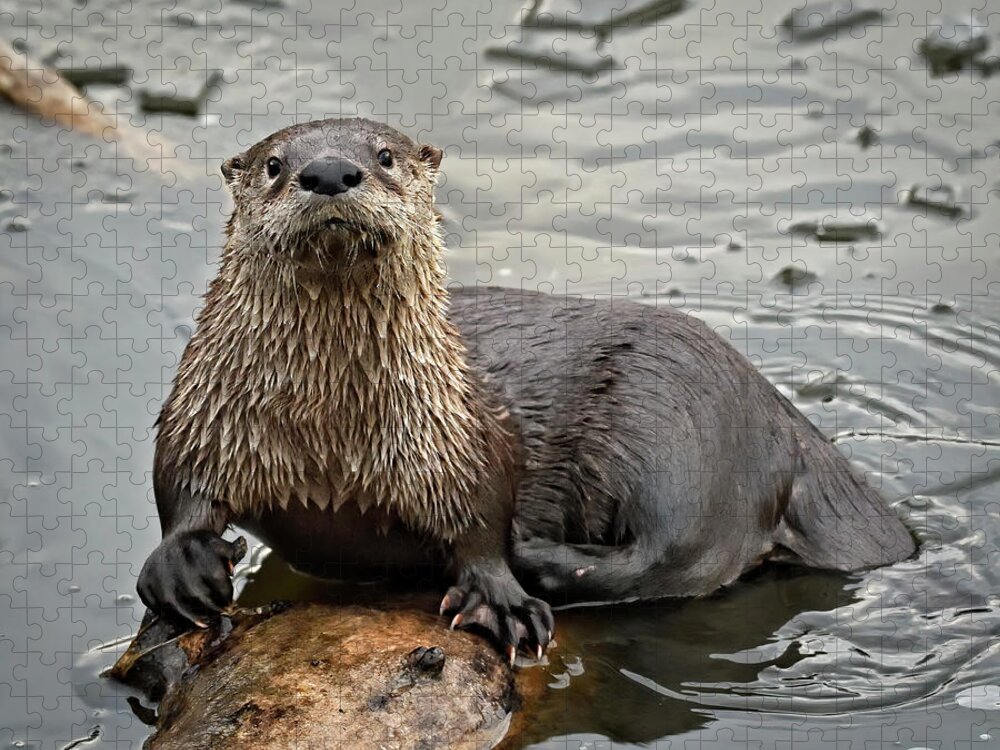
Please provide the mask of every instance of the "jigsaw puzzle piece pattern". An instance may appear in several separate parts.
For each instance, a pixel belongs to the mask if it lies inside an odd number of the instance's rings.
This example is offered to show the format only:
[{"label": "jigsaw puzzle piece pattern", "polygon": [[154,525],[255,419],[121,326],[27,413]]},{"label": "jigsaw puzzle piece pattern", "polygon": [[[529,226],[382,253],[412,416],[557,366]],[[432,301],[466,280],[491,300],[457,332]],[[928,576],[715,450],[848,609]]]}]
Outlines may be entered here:
[{"label": "jigsaw puzzle piece pattern", "polygon": [[[817,611],[783,613],[773,643],[671,649],[616,620],[643,656],[603,675],[631,703],[597,695],[595,711],[624,736],[641,721],[627,710],[652,694],[712,712],[710,726],[687,733],[667,722],[640,739],[750,747],[789,742],[835,747],[869,736],[869,720],[825,716],[883,704],[882,740],[917,746],[998,737],[990,639],[996,625],[997,453],[996,376],[998,227],[995,220],[998,90],[988,54],[999,19],[986,2],[883,6],[842,3],[787,3],[549,2],[519,10],[494,1],[357,4],[194,3],[110,10],[33,0],[7,16],[36,57],[93,79],[86,93],[168,146],[161,175],[127,159],[112,144],[88,145],[23,117],[15,119],[0,200],[3,340],[0,483],[0,605],[10,607],[0,638],[0,701],[23,707],[23,723],[0,731],[0,740],[53,748],[87,736],[100,724],[103,739],[136,740],[144,734],[95,675],[111,659],[98,647],[135,627],[134,574],[159,535],[149,485],[152,426],[219,248],[229,200],[219,192],[218,163],[291,121],[354,113],[385,120],[447,150],[439,195],[456,283],[493,283],[560,293],[629,294],[697,313],[736,344],[893,498],[905,498],[906,513],[925,542],[922,558],[860,578],[851,602],[825,590],[794,592]],[[737,700],[712,680],[713,653],[748,662],[745,691]],[[705,673],[682,690],[656,682],[669,656],[693,651],[686,674]],[[600,668],[589,649],[564,646],[566,685]],[[812,674],[826,670],[855,692],[849,698],[819,684]],[[672,625],[704,636],[711,626],[672,616]],[[755,605],[736,598],[727,616],[748,618]]]}]

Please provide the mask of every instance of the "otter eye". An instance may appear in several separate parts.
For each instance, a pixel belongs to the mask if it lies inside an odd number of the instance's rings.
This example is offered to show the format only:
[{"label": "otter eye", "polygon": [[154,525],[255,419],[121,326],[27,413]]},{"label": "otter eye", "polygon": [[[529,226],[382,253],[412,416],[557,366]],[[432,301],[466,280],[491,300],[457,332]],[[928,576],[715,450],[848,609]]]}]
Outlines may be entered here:
[{"label": "otter eye", "polygon": [[278,158],[272,157],[266,161],[266,170],[268,177],[273,179],[279,175],[282,169],[282,163]]},{"label": "otter eye", "polygon": [[387,149],[381,149],[377,155],[377,160],[381,166],[387,169],[393,167],[393,157],[391,152]]}]

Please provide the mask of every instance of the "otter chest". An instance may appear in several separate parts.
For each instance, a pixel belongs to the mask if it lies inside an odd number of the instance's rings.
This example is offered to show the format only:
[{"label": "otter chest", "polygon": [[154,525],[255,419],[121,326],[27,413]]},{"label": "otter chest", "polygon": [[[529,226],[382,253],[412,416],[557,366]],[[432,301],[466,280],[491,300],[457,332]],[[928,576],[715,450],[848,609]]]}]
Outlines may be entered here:
[{"label": "otter chest", "polygon": [[448,331],[433,330],[415,307],[399,303],[391,315],[378,313],[329,289],[329,294],[306,295],[293,300],[267,305],[268,297],[255,297],[226,311],[251,310],[243,329],[222,316],[222,309],[205,308],[219,317],[200,327],[185,353],[172,397],[165,408],[157,447],[182,484],[230,509],[234,517],[302,508],[335,511],[357,503],[363,512],[376,508],[391,511],[412,529],[434,529],[449,538],[478,518],[471,499],[482,471],[484,429],[471,386],[461,366],[461,343],[448,338]]}]

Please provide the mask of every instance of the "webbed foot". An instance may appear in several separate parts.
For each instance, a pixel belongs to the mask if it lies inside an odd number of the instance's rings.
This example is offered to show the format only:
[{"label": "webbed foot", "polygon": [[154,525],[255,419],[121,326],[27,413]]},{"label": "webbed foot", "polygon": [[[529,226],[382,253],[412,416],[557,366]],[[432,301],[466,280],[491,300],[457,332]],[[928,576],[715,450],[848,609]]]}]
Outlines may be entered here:
[{"label": "webbed foot", "polygon": [[138,579],[137,589],[143,604],[159,614],[177,614],[201,627],[206,627],[209,620],[215,618],[233,599],[232,573],[234,564],[246,553],[246,541],[242,536],[230,543],[213,532],[200,530],[184,532],[166,537],[145,562]]}]

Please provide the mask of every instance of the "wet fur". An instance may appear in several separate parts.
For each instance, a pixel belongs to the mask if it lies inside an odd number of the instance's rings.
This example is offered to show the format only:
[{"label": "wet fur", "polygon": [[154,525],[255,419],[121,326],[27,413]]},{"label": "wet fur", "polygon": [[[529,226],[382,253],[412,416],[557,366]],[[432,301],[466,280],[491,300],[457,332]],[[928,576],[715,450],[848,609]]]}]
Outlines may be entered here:
[{"label": "wet fur", "polygon": [[[156,559],[161,569],[181,554],[169,546],[185,528],[221,532],[231,520],[254,530],[292,562],[307,554],[311,563],[367,564],[392,556],[407,566],[415,559],[393,539],[405,539],[459,573],[459,587],[446,596],[501,605],[483,620],[505,641],[518,640],[504,612],[521,611],[521,622],[544,634],[544,604],[526,598],[507,567],[511,561],[521,580],[560,603],[703,594],[727,583],[769,556],[821,567],[856,569],[904,558],[914,550],[904,526],[827,441],[740,355],[702,323],[681,313],[620,301],[596,303],[514,290],[446,291],[433,191],[440,154],[370,120],[312,122],[280,132],[230,160],[222,170],[236,200],[220,271],[210,288],[160,420],[153,479],[167,547]],[[345,153],[365,164],[369,178],[345,200],[319,200],[294,187],[294,173],[319,153]],[[400,154],[399,169],[379,173],[372,156],[387,142]],[[289,179],[264,180],[261,166],[271,153],[288,162]],[[139,582],[149,601],[175,581],[150,574]]]},{"label": "wet fur", "polygon": [[[338,509],[349,500],[362,507],[386,506],[412,529],[446,542],[485,519],[475,503],[476,488],[491,464],[510,459],[495,454],[511,441],[503,426],[504,410],[489,400],[466,361],[463,344],[445,314],[447,303],[438,224],[432,211],[433,172],[409,172],[427,195],[373,184],[337,205],[335,213],[362,230],[333,248],[328,232],[316,232],[321,203],[290,200],[287,181],[265,190],[229,166],[226,171],[237,203],[219,273],[212,282],[193,337],[178,368],[175,387],[161,414],[156,463],[177,489],[212,498],[237,518],[293,505]],[[301,137],[298,150],[313,152],[316,128],[302,127],[284,133],[282,141]],[[254,148],[266,154],[273,146],[266,141]]]},{"label": "wet fur", "polygon": [[[159,420],[153,482],[164,537],[141,569],[136,587],[143,602],[156,611],[203,624],[232,600],[232,546],[219,536],[231,522],[256,532],[290,563],[326,575],[351,574],[395,565],[444,567],[454,582],[440,604],[455,626],[484,629],[512,661],[519,645],[539,658],[552,638],[554,623],[549,605],[528,595],[509,567],[509,540],[519,468],[518,445],[506,411],[483,376],[468,363],[464,344],[449,319],[433,190],[442,153],[379,123],[355,119],[312,122],[280,131],[224,163],[222,172],[235,200],[220,270],[212,283]],[[313,163],[325,182],[301,182],[302,171]]]},{"label": "wet fur", "polygon": [[175,389],[164,409],[158,441],[158,462],[167,467],[178,487],[219,500],[236,516],[298,504],[337,509],[349,499],[365,507],[390,503],[414,529],[433,529],[442,539],[450,539],[481,519],[473,500],[475,480],[484,471],[488,435],[503,436],[502,415],[485,403],[476,389],[459,338],[443,315],[445,297],[437,274],[408,274],[411,296],[399,295],[399,284],[375,275],[347,287],[318,280],[285,286],[276,283],[267,259],[226,259],[198,320],[198,329],[180,365]]},{"label": "wet fur", "polygon": [[471,361],[502,387],[523,445],[526,466],[518,489],[514,536],[514,570],[557,603],[694,595],[711,593],[769,557],[829,569],[854,570],[904,559],[915,549],[912,537],[896,516],[827,439],[738,353],[698,319],[670,308],[660,309],[625,300],[588,301],[517,290],[489,288],[457,291],[452,297],[451,316],[469,344]]}]

